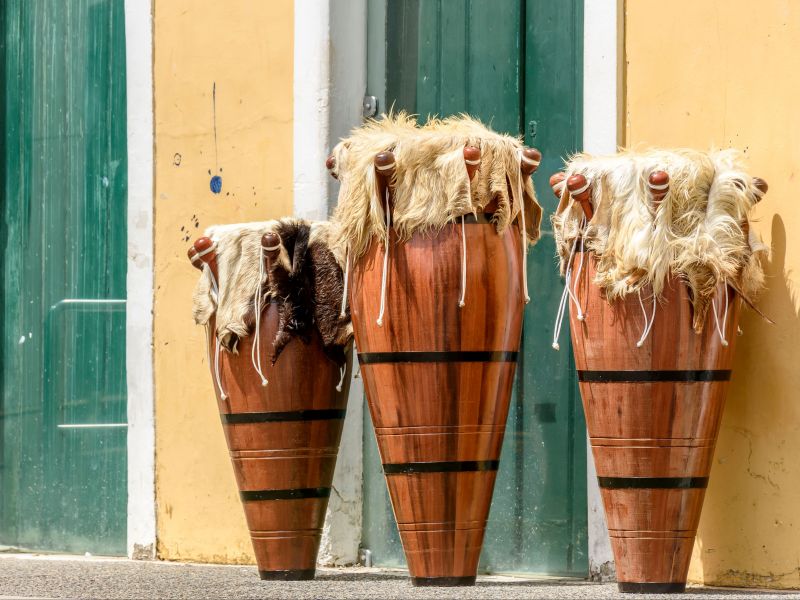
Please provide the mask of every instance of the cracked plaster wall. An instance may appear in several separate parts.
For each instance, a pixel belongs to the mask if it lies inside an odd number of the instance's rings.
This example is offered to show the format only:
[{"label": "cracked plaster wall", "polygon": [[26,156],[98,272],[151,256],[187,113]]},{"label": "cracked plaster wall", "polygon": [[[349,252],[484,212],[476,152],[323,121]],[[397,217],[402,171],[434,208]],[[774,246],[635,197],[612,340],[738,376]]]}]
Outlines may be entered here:
[{"label": "cracked plaster wall", "polygon": [[800,55],[800,3],[790,0],[706,0],[678,0],[668,3],[649,0],[626,2],[626,145],[688,146],[703,149],[732,146],[745,150],[751,172],[766,179],[771,189],[754,211],[757,230],[771,250],[766,266],[768,288],[758,305],[777,325],[769,325],[753,312],[745,309],[740,324],[744,334],[737,339],[736,361],[689,576],[710,585],[800,588],[800,371],[800,213],[797,209],[797,188],[800,166],[800,122],[794,100],[800,92],[800,70],[794,68]]}]

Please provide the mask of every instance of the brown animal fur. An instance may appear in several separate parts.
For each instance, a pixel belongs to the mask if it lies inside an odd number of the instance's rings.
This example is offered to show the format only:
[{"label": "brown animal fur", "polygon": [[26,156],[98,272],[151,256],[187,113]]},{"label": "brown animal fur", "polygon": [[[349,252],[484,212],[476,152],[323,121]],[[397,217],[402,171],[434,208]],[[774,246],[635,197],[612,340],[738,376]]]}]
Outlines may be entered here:
[{"label": "brown animal fur", "polygon": [[[344,318],[338,317],[343,288],[342,256],[329,248],[330,240],[338,237],[336,226],[329,222],[308,222],[291,218],[274,221],[211,227],[204,233],[216,242],[220,290],[219,299],[213,296],[208,270],[204,271],[196,287],[194,297],[194,317],[197,324],[205,324],[216,314],[217,335],[226,350],[236,352],[237,340],[250,334],[254,326],[254,300],[257,288],[267,299],[273,298],[278,301],[281,319],[272,357],[276,361],[283,347],[295,336],[307,340],[313,326],[319,331],[327,354],[339,364],[344,363],[344,348],[353,336],[348,312]],[[261,237],[268,232],[278,233],[282,241],[279,257],[271,267],[270,273],[259,279],[259,263],[261,259]]]}]

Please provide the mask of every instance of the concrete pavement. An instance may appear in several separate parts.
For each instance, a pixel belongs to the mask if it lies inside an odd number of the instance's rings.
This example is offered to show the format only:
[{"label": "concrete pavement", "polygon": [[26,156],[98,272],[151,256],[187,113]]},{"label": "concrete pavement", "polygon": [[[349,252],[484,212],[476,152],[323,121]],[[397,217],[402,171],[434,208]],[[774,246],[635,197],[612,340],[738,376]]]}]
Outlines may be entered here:
[{"label": "concrete pavement", "polygon": [[[15,598],[89,598],[116,599],[147,598],[181,599],[185,598],[246,599],[252,598],[325,599],[482,599],[544,599],[633,598],[617,593],[615,584],[598,584],[581,580],[545,578],[531,579],[491,576],[479,577],[476,587],[460,588],[416,588],[411,586],[405,572],[364,568],[318,569],[316,580],[305,582],[265,582],[260,580],[255,567],[206,565],[106,558],[67,557],[59,555],[0,554],[0,599]],[[680,598],[735,599],[800,598],[799,593],[692,587]],[[675,598],[675,596],[632,596],[642,598]]]}]

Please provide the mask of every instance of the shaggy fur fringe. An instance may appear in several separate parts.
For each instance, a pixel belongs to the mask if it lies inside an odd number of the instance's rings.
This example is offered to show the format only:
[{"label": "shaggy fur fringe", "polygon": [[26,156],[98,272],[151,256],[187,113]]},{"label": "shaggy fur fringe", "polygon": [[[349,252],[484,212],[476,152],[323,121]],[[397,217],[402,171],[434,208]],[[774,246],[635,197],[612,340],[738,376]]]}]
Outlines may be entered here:
[{"label": "shaggy fur fringe", "polygon": [[[566,164],[565,175],[583,174],[591,184],[594,215],[584,230],[584,244],[599,257],[596,281],[610,300],[651,286],[656,296],[660,295],[668,278],[673,274],[685,279],[692,293],[695,330],[701,330],[717,286],[725,280],[750,303],[765,284],[760,258],[766,249],[749,226],[747,213],[761,195],[750,177],[743,169],[741,155],[731,150],[706,153],[689,150],[652,150],[644,152],[624,152],[611,156],[575,155]],[[583,213],[579,203],[572,201],[565,186],[557,211],[551,218],[563,275],[574,240],[578,237]],[[647,186],[650,172],[663,169],[670,176],[669,191],[655,210]]]},{"label": "shaggy fur fringe", "polygon": [[[330,248],[330,241],[339,237],[337,226],[329,222],[308,222],[297,219],[286,218],[272,221],[209,227],[204,234],[216,242],[219,280],[219,298],[215,300],[208,270],[203,272],[194,291],[193,314],[196,323],[206,325],[212,316],[216,316],[216,334],[225,349],[235,352],[238,340],[252,333],[255,321],[254,306],[255,295],[258,289],[267,300],[274,299],[279,303],[280,325],[274,344],[273,363],[286,345],[294,336],[308,341],[313,326],[319,331],[327,354],[339,364],[345,361],[344,348],[352,339],[352,328],[348,312],[344,318],[339,317],[340,304],[343,291],[343,256]],[[277,233],[281,239],[280,255],[267,274],[260,280],[261,237],[268,232]]]},{"label": "shaggy fur fringe", "polygon": [[[524,202],[527,238],[531,244],[538,241],[542,210],[537,201],[530,178],[521,178],[518,154],[522,147],[520,139],[495,133],[479,122],[465,115],[443,119],[432,119],[420,127],[413,117],[401,112],[368,122],[354,131],[334,148],[334,172],[341,184],[335,218],[341,227],[342,235],[336,244],[341,253],[348,248],[355,259],[364,254],[373,235],[385,240],[387,233],[383,199],[379,198],[373,159],[380,151],[391,150],[395,157],[393,210],[391,215],[393,227],[401,239],[407,239],[415,232],[437,231],[459,216],[479,211],[493,200],[498,202],[493,218],[499,233],[516,219]],[[464,164],[463,150],[469,144],[481,149],[481,163],[471,183]]]}]

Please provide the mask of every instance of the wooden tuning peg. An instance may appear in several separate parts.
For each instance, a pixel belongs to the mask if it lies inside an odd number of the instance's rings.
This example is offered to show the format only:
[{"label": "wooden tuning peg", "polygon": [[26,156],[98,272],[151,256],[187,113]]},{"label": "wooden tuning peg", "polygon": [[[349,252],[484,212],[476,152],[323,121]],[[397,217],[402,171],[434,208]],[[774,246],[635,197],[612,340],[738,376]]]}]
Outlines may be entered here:
[{"label": "wooden tuning peg", "polygon": [[654,205],[657,207],[669,191],[669,176],[664,170],[656,170],[651,173],[648,178],[648,189],[653,200]]},{"label": "wooden tuning peg", "polygon": [[586,217],[587,221],[591,220],[593,213],[593,208],[591,202],[591,185],[582,174],[576,174],[571,176],[567,179],[566,184],[572,198],[580,204]]},{"label": "wooden tuning peg", "polygon": [[529,177],[537,170],[542,158],[541,152],[534,148],[525,147],[522,151],[521,158],[521,171],[524,176]]},{"label": "wooden tuning peg", "polygon": [[480,164],[481,152],[479,148],[474,146],[465,146],[463,152],[465,164],[469,180],[471,180],[478,169]]},{"label": "wooden tuning peg", "polygon": [[549,182],[550,187],[551,187],[556,198],[560,199],[562,195],[564,188],[565,184],[564,182],[566,177],[563,172],[557,172],[550,177]]}]

